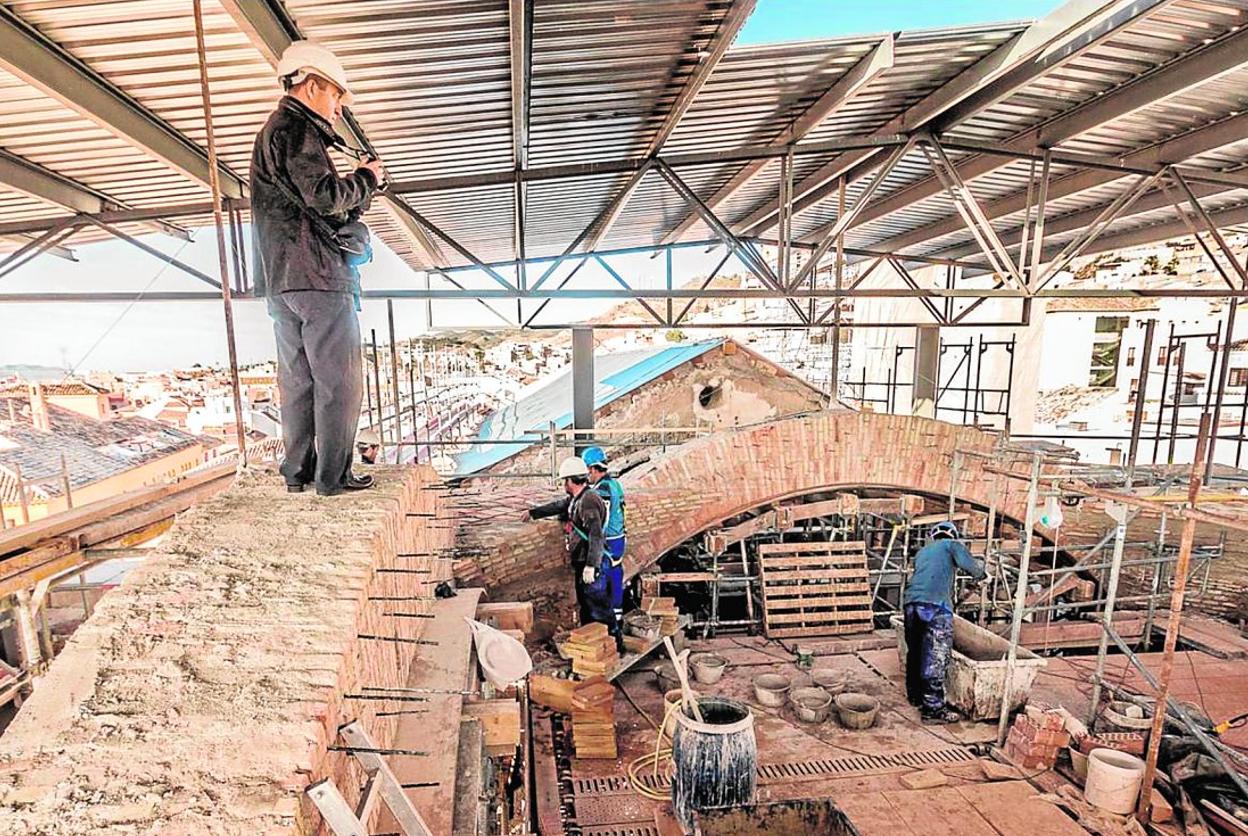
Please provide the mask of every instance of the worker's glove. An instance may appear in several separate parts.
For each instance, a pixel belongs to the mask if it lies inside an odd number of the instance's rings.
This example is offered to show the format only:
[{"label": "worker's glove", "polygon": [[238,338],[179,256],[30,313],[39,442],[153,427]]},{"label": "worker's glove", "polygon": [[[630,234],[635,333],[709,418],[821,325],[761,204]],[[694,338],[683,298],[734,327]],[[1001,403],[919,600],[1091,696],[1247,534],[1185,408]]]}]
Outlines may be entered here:
[{"label": "worker's glove", "polygon": [[595,579],[596,571],[594,567],[587,565],[582,569],[582,580],[583,584],[588,585],[592,584]]}]

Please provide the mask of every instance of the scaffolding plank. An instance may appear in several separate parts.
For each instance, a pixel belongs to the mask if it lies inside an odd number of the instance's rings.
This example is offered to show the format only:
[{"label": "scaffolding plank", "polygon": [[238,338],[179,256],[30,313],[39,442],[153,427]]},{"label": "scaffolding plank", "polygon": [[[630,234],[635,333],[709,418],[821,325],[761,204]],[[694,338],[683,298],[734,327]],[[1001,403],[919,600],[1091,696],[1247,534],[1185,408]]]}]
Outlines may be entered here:
[{"label": "scaffolding plank", "polygon": [[760,555],[813,553],[811,554],[824,554],[836,552],[852,552],[865,550],[866,543],[857,539],[856,541],[828,541],[797,543],[779,543],[759,544],[758,551]]},{"label": "scaffolding plank", "polygon": [[872,628],[871,596],[868,583],[869,575],[864,543],[860,541],[791,544],[770,544],[760,547],[760,553],[785,556],[760,556],[760,569],[765,634],[771,638],[826,635],[868,631]]},{"label": "scaffolding plank", "polygon": [[872,612],[870,608],[857,608],[851,609],[828,611],[808,611],[788,613],[768,613],[767,618],[769,624],[798,624],[810,626],[815,626],[821,624],[846,624],[852,622],[870,623]]},{"label": "scaffolding plank", "polygon": [[812,555],[793,557],[764,557],[761,562],[769,569],[779,569],[808,567],[815,568],[828,568],[846,566],[857,567],[861,559],[861,552],[851,554]]}]

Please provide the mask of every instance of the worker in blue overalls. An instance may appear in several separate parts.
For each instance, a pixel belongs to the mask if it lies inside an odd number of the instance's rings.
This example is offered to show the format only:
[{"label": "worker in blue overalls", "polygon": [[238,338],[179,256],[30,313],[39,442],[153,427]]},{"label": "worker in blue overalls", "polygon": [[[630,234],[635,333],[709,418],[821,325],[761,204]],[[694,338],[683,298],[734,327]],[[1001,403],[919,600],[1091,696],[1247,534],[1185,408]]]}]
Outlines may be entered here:
[{"label": "worker in blue overalls", "polygon": [[956,570],[960,568],[977,581],[986,577],[984,562],[974,558],[961,540],[957,526],[951,521],[940,521],[931,528],[931,542],[922,547],[915,557],[913,574],[906,588],[903,602],[904,632],[907,651],[906,668],[906,688],[909,701],[920,710],[924,724],[941,724],[959,721],[960,716],[946,706],[944,686],[946,669],[953,645],[953,595]]},{"label": "worker in blue overalls", "polygon": [[622,637],[624,582],[623,560],[626,548],[625,503],[624,491],[618,479],[610,475],[607,456],[603,448],[594,446],[584,451],[582,458],[587,466],[591,485],[607,506],[608,512],[604,531],[605,551],[602,569],[594,584],[586,591],[604,612],[609,608],[610,614],[608,624],[622,652]]}]

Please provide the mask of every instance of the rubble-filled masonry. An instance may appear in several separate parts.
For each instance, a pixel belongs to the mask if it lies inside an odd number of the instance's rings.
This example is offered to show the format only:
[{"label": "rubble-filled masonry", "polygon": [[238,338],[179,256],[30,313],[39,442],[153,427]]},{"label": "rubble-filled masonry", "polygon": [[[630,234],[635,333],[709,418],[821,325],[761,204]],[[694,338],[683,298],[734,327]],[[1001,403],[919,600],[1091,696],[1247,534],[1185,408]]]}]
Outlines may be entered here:
[{"label": "rubble-filled masonry", "polygon": [[178,521],[165,544],[102,603],[59,656],[0,741],[0,832],[33,834],[150,833],[172,834],[313,833],[318,820],[301,791],[312,781],[331,776],[350,804],[356,802],[362,774],[344,753],[329,751],[339,725],[358,717],[380,747],[391,743],[397,718],[376,716],[376,702],[351,698],[365,687],[402,687],[421,644],[363,637],[419,638],[425,619],[386,614],[421,612],[441,571],[429,554],[445,549],[449,533],[434,524],[438,499],[432,470],[380,469],[375,490],[326,500],[310,494],[290,495],[275,476],[243,475],[229,491],[202,504]]}]

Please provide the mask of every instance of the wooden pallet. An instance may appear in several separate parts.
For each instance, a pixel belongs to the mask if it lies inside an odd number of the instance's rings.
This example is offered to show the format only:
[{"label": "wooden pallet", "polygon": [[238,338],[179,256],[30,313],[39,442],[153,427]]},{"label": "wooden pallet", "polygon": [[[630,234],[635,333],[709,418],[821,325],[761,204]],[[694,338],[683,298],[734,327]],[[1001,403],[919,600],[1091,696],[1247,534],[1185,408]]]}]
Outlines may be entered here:
[{"label": "wooden pallet", "polygon": [[763,601],[765,634],[770,638],[812,637],[871,631],[872,627],[872,597],[869,585],[865,543],[861,541],[837,541],[833,542],[762,544],[758,548]]}]

